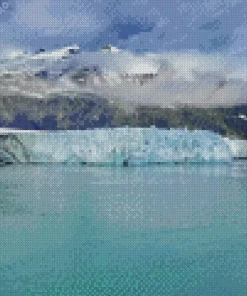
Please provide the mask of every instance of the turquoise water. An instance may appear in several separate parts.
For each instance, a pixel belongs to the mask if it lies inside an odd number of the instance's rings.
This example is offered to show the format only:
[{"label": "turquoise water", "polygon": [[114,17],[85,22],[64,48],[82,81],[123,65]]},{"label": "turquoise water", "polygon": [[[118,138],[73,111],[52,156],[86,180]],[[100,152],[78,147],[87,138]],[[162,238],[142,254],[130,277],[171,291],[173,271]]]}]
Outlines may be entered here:
[{"label": "turquoise water", "polygon": [[108,168],[86,167],[72,164],[26,165],[0,167],[0,296],[57,295],[148,295],[152,296],[161,295],[235,296],[247,295],[247,161],[236,161],[232,164],[208,165],[170,165],[151,167]]}]

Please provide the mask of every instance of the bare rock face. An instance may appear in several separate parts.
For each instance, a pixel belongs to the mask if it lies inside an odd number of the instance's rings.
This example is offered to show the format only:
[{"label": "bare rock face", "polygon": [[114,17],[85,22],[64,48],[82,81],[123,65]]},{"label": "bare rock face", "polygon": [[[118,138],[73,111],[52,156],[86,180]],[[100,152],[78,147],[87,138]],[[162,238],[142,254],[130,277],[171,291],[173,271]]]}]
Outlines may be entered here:
[{"label": "bare rock face", "polygon": [[245,120],[247,113],[247,106],[240,106],[225,108],[195,108],[189,107],[167,108],[144,106],[137,106],[129,111],[115,103],[111,103],[107,98],[103,98],[91,93],[77,94],[59,94],[44,98],[17,96],[0,96],[0,127],[8,127],[20,129],[35,130],[62,130],[66,129],[71,130],[81,130],[91,128],[128,126],[133,127],[148,127],[152,125],[161,128],[182,128],[211,130],[219,134],[235,138],[247,139],[247,120]]},{"label": "bare rock face", "polygon": [[108,103],[107,100],[95,97],[88,94],[82,97],[58,96],[54,98],[42,99],[11,96],[7,97],[0,97],[0,127],[9,127],[23,129],[39,130],[74,129],[82,129],[106,126],[112,126],[113,112]]}]

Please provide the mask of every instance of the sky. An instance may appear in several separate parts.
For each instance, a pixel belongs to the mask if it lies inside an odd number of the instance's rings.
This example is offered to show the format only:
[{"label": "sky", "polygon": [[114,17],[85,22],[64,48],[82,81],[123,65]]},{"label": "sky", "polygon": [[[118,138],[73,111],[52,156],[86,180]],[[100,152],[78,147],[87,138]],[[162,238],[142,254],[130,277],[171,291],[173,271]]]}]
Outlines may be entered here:
[{"label": "sky", "polygon": [[124,0],[44,0],[40,1],[34,0],[0,0],[0,37],[1,47],[11,46],[33,49],[43,47],[52,49],[76,43],[86,50],[97,50],[102,46],[109,43],[124,49],[128,49],[137,52],[154,52],[196,50],[203,52],[216,52],[226,51],[232,54],[245,54],[247,43],[247,0]]},{"label": "sky", "polygon": [[[217,104],[228,104],[247,103],[247,0],[242,0],[103,0],[0,0],[0,56],[6,55],[10,56],[20,51],[34,52],[41,47],[51,51],[76,44],[83,50],[76,63],[80,66],[80,61],[86,61],[102,63],[109,68],[112,74],[108,80],[109,84],[99,85],[99,90],[109,97],[120,97],[124,103],[132,99],[143,102],[164,105],[168,103],[180,102],[184,103],[191,102]],[[158,79],[151,83],[142,87],[134,85],[130,87],[123,82],[119,83],[114,72],[127,68],[137,70],[137,64],[140,69],[158,70],[162,64],[166,64],[166,71],[160,75]],[[122,49],[117,57],[113,55],[109,56],[96,54],[107,43]],[[221,81],[229,82],[220,86]],[[11,90],[17,86],[15,81],[15,86],[11,85]],[[73,86],[65,84],[68,89]],[[45,85],[42,89],[50,89]],[[93,85],[95,92],[97,87]]]}]

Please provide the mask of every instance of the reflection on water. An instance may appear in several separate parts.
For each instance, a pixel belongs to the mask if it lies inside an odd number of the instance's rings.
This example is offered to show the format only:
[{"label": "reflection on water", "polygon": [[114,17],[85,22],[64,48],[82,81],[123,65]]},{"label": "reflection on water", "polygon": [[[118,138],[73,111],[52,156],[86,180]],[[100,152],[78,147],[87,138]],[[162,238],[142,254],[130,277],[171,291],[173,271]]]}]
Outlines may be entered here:
[{"label": "reflection on water", "polygon": [[0,295],[103,295],[247,295],[247,204],[247,161],[236,161],[231,164],[205,165],[169,165],[152,167],[108,168],[85,167],[74,164],[24,165],[1,167],[0,175]]}]

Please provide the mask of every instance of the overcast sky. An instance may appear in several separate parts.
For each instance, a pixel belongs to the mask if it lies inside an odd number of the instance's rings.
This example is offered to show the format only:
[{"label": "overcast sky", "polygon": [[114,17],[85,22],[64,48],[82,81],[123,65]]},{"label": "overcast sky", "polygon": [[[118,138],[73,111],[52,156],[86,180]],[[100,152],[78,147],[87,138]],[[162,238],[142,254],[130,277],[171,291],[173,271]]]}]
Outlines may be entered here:
[{"label": "overcast sky", "polygon": [[226,51],[232,54],[245,54],[247,41],[247,0],[241,0],[118,0],[41,0],[0,0],[0,37],[1,47],[13,46],[27,49],[34,49],[43,47],[52,49],[76,43],[86,50],[95,50],[108,43],[137,52],[148,51],[156,52],[190,50],[197,50],[205,52],[219,52]]}]

